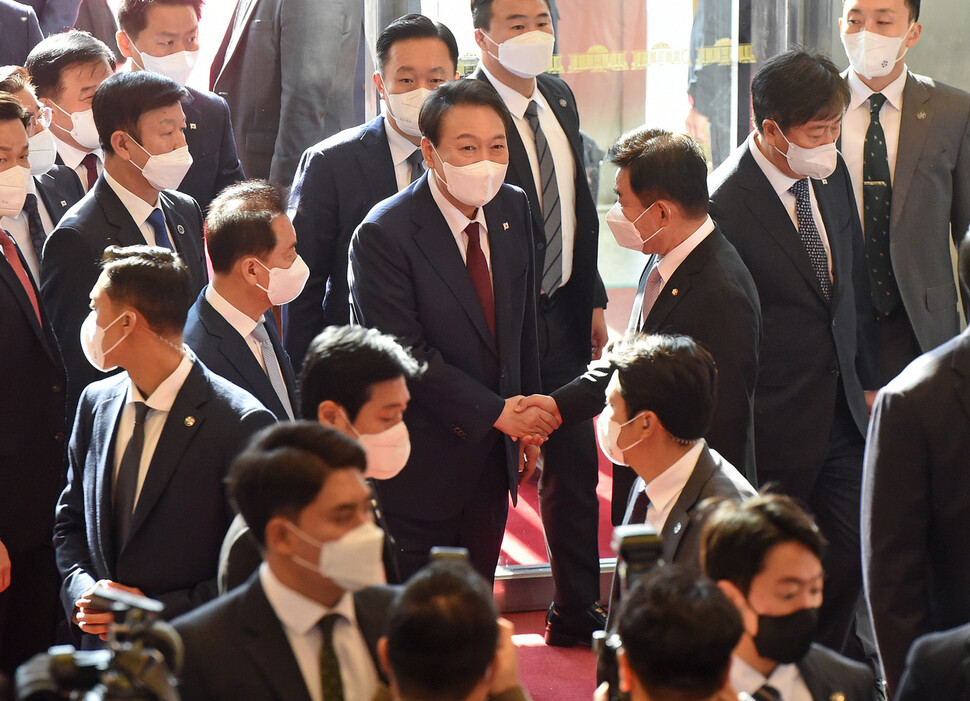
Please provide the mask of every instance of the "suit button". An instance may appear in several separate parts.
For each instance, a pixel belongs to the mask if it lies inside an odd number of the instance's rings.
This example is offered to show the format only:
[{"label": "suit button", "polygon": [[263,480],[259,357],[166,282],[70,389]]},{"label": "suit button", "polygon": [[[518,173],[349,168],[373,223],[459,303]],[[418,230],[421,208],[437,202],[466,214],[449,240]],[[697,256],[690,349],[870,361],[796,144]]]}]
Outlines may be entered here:
[{"label": "suit button", "polygon": [[62,432],[57,432],[54,437],[57,442],[63,442],[65,439],[65,434]]},{"label": "suit button", "polygon": [[835,375],[839,375],[839,371],[838,367],[834,366],[830,368],[830,374]]},{"label": "suit button", "polygon": [[62,388],[63,387],[59,384],[54,384],[51,389],[53,393],[57,393],[61,392]]},{"label": "suit button", "polygon": [[504,379],[506,376],[506,370],[503,368],[502,368],[499,375],[500,379]]},{"label": "suit button", "polygon": [[541,241],[539,242],[537,242],[536,246],[537,250],[543,250],[545,246],[545,243]]}]

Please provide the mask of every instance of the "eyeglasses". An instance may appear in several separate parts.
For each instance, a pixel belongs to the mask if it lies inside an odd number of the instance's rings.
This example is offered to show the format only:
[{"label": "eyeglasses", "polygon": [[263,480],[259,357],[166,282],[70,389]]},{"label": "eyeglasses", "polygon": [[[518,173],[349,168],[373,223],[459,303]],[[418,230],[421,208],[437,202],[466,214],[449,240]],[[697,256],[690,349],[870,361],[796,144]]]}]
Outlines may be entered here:
[{"label": "eyeglasses", "polygon": [[29,126],[32,128],[49,128],[52,122],[52,117],[53,113],[51,108],[47,106],[40,106],[36,114],[30,116]]}]

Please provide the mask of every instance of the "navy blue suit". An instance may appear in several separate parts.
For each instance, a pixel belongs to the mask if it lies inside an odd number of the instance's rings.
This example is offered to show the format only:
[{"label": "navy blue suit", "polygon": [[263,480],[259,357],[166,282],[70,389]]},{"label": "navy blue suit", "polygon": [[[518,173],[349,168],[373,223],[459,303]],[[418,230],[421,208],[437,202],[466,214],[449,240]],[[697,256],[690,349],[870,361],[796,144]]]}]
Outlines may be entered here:
[{"label": "navy blue suit", "polygon": [[379,116],[363,125],[346,130],[310,148],[303,154],[294,180],[288,213],[296,230],[298,251],[310,268],[310,276],[301,295],[288,305],[289,322],[286,328],[285,346],[297,365],[301,366],[310,342],[325,326],[349,324],[350,308],[346,271],[350,241],[355,230],[373,206],[397,193],[397,184],[383,117]]},{"label": "navy blue suit", "polygon": [[211,202],[219,192],[227,186],[245,179],[242,166],[237,155],[228,105],[224,99],[213,93],[186,87],[191,97],[182,103],[186,121],[185,138],[194,162],[177,189],[195,199],[204,212]]},{"label": "navy blue suit", "polygon": [[377,487],[388,525],[402,549],[402,576],[422,565],[428,548],[408,549],[409,535],[395,526],[403,520],[427,524],[458,518],[473,505],[487,512],[489,524],[455,542],[437,542],[430,545],[468,546],[474,566],[491,579],[504,532],[509,492],[516,498],[519,446],[494,428],[507,397],[540,391],[535,319],[531,219],[527,201],[521,190],[506,185],[484,209],[488,232],[494,295],[496,333],[493,337],[454,237],[434,199],[426,175],[373,210],[355,232],[350,249],[349,279],[354,322],[396,336],[427,369],[422,377],[409,382],[411,401],[404,418],[411,435],[411,458],[400,474]]},{"label": "navy blue suit", "polygon": [[[89,295],[100,274],[100,261],[105,248],[111,245],[126,246],[146,243],[144,236],[119,198],[101,176],[93,188],[66,214],[46,241],[41,266],[41,295],[51,317],[51,322],[61,346],[68,375],[68,415],[72,416],[81,392],[89,383],[105,376],[89,363],[82,353],[79,338],[81,324],[89,313]],[[195,201],[178,192],[167,190],[159,194],[159,203],[165,215],[170,237],[191,275],[191,291],[194,296],[205,286],[207,277],[203,249],[201,210]]]},{"label": "navy blue suit", "polygon": [[25,3],[33,7],[37,15],[42,32],[45,36],[66,31],[73,27],[77,19],[79,7],[81,0],[25,0]]},{"label": "navy blue suit", "polygon": [[[267,375],[245,340],[205,298],[204,289],[189,311],[184,330],[184,342],[189,346],[211,371],[244,389],[255,397],[281,421],[289,418]],[[263,318],[280,366],[290,403],[295,415],[300,414],[296,388],[296,381],[289,359],[281,345],[272,313],[267,312]]]},{"label": "navy blue suit", "polygon": [[916,640],[909,651],[899,687],[893,701],[937,701],[943,699],[970,699],[970,623],[947,631],[927,634]]},{"label": "navy blue suit", "polygon": [[10,0],[0,0],[0,65],[23,65],[29,52],[44,38],[35,11],[28,5]]},{"label": "navy blue suit", "polygon": [[61,601],[69,617],[77,599],[100,579],[108,579],[141,589],[147,596],[161,600],[165,605],[164,618],[173,618],[215,597],[219,549],[233,515],[227,499],[224,480],[231,462],[253,434],[276,419],[252,396],[206,369],[202,362],[196,361],[171,407],[133,513],[126,542],[121,545],[113,541],[112,490],[115,441],[130,382],[125,372],[90,385],[82,395],[68,452],[68,483],[58,502],[54,531],[57,564],[63,578]]}]

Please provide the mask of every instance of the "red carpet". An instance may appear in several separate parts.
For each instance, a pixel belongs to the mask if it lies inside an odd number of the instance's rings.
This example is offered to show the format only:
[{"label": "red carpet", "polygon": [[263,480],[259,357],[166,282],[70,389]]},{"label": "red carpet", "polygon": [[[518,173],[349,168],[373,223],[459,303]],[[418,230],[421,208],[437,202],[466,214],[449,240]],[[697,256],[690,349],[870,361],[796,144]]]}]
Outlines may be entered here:
[{"label": "red carpet", "polygon": [[530,612],[506,616],[514,623],[516,632],[513,639],[518,649],[522,684],[528,691],[534,701],[589,701],[595,689],[595,656],[589,648],[559,648],[545,646],[543,639],[545,612]]}]

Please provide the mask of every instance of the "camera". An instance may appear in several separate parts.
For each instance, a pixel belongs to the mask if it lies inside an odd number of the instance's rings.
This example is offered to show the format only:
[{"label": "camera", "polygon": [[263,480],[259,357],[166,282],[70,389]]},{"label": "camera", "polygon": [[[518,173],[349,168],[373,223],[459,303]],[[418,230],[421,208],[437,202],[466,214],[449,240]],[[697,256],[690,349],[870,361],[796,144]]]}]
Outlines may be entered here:
[{"label": "camera", "polygon": [[165,606],[161,602],[121,590],[97,587],[90,597],[94,606],[113,612],[116,621],[109,626],[107,650],[77,650],[71,645],[56,646],[35,656],[19,667],[16,673],[16,700],[21,701],[52,701],[56,699],[76,699],[86,701],[125,699],[141,701],[179,701],[177,675],[182,665],[183,650],[180,638],[172,627],[157,618]]}]

